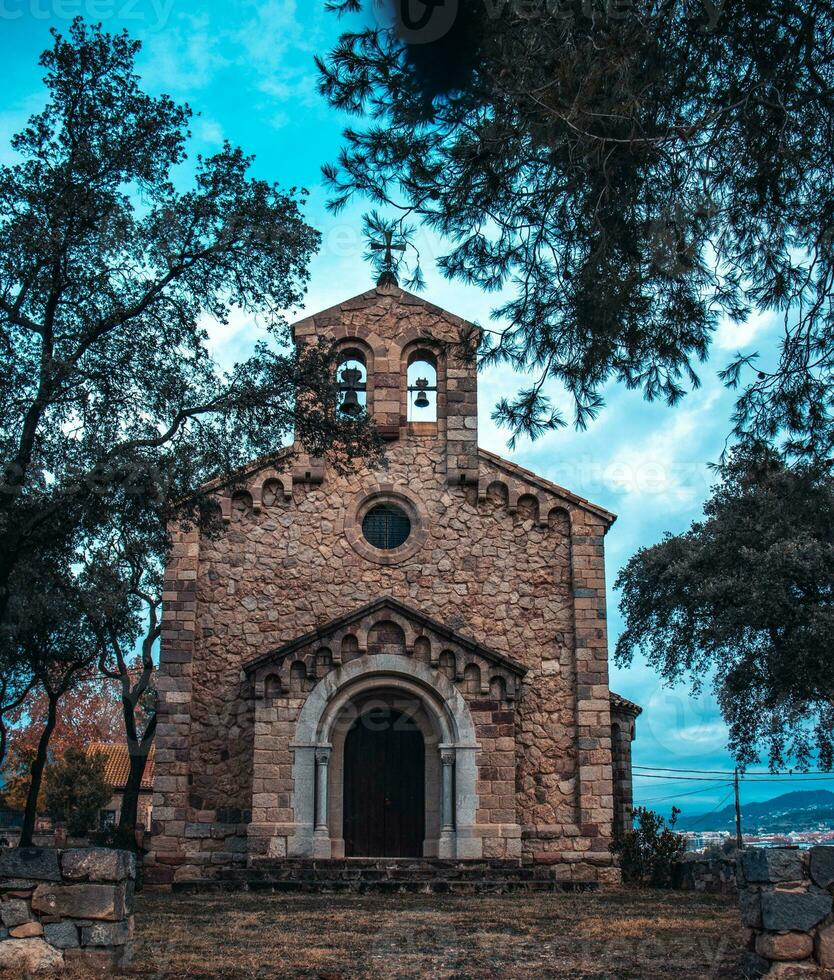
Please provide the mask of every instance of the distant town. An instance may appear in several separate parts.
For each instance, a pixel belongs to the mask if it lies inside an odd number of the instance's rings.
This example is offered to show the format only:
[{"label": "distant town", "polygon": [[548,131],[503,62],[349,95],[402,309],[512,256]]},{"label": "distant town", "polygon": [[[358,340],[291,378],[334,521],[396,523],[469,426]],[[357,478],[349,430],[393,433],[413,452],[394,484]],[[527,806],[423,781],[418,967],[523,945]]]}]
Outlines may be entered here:
[{"label": "distant town", "polygon": [[[789,792],[767,801],[751,803],[742,807],[742,837],[744,844],[765,847],[795,846],[804,849],[817,845],[834,845],[834,793],[824,790]],[[698,851],[724,846],[726,841],[734,841],[736,837],[735,806],[728,806],[720,810],[706,814],[680,818],[676,829],[687,838],[689,850]]]},{"label": "distant town", "polygon": [[[757,834],[742,834],[744,846],[773,847],[792,846],[804,850],[817,845],[834,845],[834,830],[829,829],[814,831],[792,832],[786,834],[771,833]],[[695,852],[710,850],[723,847],[726,841],[735,841],[735,834],[725,831],[710,831],[706,832],[684,831],[682,835],[687,838],[687,850]]]}]

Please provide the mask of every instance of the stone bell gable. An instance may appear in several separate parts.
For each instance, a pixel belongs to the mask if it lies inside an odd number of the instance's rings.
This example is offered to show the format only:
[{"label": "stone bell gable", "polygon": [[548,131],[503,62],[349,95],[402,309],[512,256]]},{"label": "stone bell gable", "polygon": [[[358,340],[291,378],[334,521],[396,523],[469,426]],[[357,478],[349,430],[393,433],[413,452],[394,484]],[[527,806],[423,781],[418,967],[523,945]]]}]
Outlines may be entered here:
[{"label": "stone bell gable", "polygon": [[[365,360],[367,371],[367,412],[374,420],[383,438],[393,441],[406,438],[409,434],[407,387],[402,383],[409,363],[417,355],[424,353],[435,356],[437,372],[437,416],[433,433],[444,445],[443,466],[449,484],[477,483],[479,476],[477,434],[477,381],[474,362],[462,362],[452,351],[466,338],[477,341],[480,331],[477,326],[397,287],[390,286],[370,290],[299,322],[292,328],[296,343],[303,344],[324,336],[346,349],[357,349]],[[419,435],[430,435],[430,430],[424,429]]]},{"label": "stone bell gable", "polygon": [[[211,539],[175,529],[164,597],[151,874],[160,880],[211,876],[223,868],[286,857],[397,856],[497,858],[552,866],[554,875],[575,881],[615,878],[609,847],[615,818],[627,820],[627,806],[614,801],[631,776],[623,739],[635,729],[609,692],[604,542],[615,515],[564,488],[477,446],[477,369],[459,354],[458,341],[478,328],[393,286],[372,290],[295,325],[296,343],[335,342],[343,402],[369,415],[386,441],[386,465],[372,472],[360,461],[346,474],[294,447],[255,467],[248,484],[217,493],[226,532]],[[618,739],[618,778],[612,770],[612,736]],[[385,825],[378,835],[364,833],[374,822]],[[391,752],[401,761],[386,769]]]}]

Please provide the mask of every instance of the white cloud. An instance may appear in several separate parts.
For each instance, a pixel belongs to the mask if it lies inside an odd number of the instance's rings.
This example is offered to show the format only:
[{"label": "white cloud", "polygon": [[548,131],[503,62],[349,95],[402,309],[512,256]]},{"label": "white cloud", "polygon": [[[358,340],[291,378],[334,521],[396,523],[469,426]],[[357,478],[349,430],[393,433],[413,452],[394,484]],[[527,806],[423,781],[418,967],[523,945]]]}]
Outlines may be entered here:
[{"label": "white cloud", "polygon": [[208,315],[204,316],[200,324],[208,334],[207,349],[223,370],[228,370],[237,362],[246,359],[257,341],[266,339],[269,335],[264,327],[250,314],[234,306],[229,312],[228,322],[223,323]]},{"label": "white cloud", "polygon": [[141,73],[146,86],[157,91],[163,91],[179,98],[187,98],[196,89],[204,88],[214,82],[218,71],[230,64],[229,59],[220,51],[225,45],[226,35],[214,28],[208,15],[195,16],[184,14],[170,21],[164,31],[154,35],[152,41],[145,46],[141,54]]},{"label": "white cloud", "polygon": [[664,424],[649,432],[641,432],[622,444],[609,458],[604,470],[603,479],[617,494],[627,499],[643,497],[653,500],[648,506],[657,509],[657,498],[662,499],[661,509],[696,506],[706,495],[714,479],[704,456],[703,433],[705,427],[711,429],[723,390],[715,384],[711,390],[690,395],[685,403],[674,410]]},{"label": "white cloud", "polygon": [[222,126],[216,121],[210,118],[200,117],[196,122],[193,128],[197,138],[207,144],[218,147],[223,144],[224,135]]},{"label": "white cloud", "polygon": [[774,327],[779,321],[779,314],[772,312],[753,312],[744,323],[734,323],[727,317],[722,318],[714,336],[714,345],[717,350],[726,351],[740,351],[751,345],[756,338]]}]

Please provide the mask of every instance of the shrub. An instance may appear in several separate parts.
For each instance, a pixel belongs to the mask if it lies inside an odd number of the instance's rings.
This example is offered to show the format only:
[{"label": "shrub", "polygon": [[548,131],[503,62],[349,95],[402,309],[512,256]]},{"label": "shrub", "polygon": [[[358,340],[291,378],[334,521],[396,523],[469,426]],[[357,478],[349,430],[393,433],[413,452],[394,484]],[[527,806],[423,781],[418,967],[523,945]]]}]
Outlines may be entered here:
[{"label": "shrub", "polygon": [[615,837],[611,849],[618,857],[624,881],[666,888],[672,885],[672,866],[676,858],[686,850],[686,838],[674,830],[680,810],[673,806],[671,818],[668,822],[659,814],[647,808],[637,808],[634,813],[633,826]]},{"label": "shrub", "polygon": [[47,813],[55,820],[65,821],[69,835],[81,837],[96,826],[100,809],[110,800],[112,792],[104,776],[105,758],[101,753],[89,754],[80,748],[69,747],[62,756],[47,768],[45,779],[45,805]]}]

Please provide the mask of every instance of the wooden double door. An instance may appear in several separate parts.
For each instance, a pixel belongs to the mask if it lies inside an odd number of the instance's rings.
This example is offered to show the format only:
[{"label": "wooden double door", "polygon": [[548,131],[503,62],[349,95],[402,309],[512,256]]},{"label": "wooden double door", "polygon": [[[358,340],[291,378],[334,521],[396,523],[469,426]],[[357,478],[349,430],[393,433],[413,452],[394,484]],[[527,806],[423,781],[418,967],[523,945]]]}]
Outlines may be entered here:
[{"label": "wooden double door", "polygon": [[425,828],[425,747],[423,735],[413,721],[394,709],[375,709],[358,718],[347,734],[344,751],[344,772],[343,803],[345,856],[422,857]]}]

